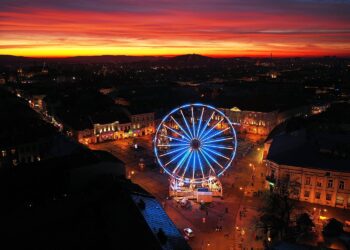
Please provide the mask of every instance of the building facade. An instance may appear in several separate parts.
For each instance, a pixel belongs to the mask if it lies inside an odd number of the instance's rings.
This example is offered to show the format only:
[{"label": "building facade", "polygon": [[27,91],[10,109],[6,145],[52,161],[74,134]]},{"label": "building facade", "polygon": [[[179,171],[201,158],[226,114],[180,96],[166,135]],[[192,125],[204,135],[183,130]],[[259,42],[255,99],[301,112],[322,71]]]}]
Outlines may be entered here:
[{"label": "building facade", "polygon": [[278,184],[278,182],[284,179],[288,179],[299,184],[299,193],[295,198],[299,200],[311,203],[343,208],[350,209],[350,172],[344,172],[312,168],[312,167],[309,168],[294,166],[281,165],[275,162],[265,159],[264,163],[266,167],[267,184],[268,186],[272,185],[273,186]]},{"label": "building facade", "polygon": [[229,109],[221,109],[226,116],[234,123],[240,124],[240,127],[238,127],[238,131],[244,133],[263,135],[265,136],[268,135],[277,124],[278,111],[267,112],[249,111],[243,111],[236,107]]},{"label": "building facade", "polygon": [[141,136],[153,134],[155,131],[154,112],[148,112],[150,113],[132,114],[130,115],[131,125],[133,136]]},{"label": "building facade", "polygon": [[92,144],[106,141],[122,139],[153,134],[155,131],[154,113],[130,114],[129,117],[130,121],[126,122],[121,122],[117,121],[109,123],[95,123],[89,128],[73,131],[71,132],[74,137],[82,144]]}]

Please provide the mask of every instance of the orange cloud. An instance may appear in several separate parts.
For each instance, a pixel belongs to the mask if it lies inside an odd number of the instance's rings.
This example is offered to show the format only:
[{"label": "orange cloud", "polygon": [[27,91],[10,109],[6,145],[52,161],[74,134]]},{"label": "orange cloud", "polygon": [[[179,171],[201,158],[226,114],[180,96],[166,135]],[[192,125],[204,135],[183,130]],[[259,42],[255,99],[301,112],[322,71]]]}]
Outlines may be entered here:
[{"label": "orange cloud", "polygon": [[0,11],[0,54],[7,54],[27,56],[64,56],[87,55],[115,54],[132,55],[173,55],[187,53],[198,53],[219,56],[266,56],[271,52],[277,56],[350,55],[350,23],[340,19],[327,19],[310,15],[274,14],[263,12],[245,11],[243,12],[228,10],[198,12],[173,9],[151,12],[101,11],[71,9],[73,10],[31,7],[16,7]]}]

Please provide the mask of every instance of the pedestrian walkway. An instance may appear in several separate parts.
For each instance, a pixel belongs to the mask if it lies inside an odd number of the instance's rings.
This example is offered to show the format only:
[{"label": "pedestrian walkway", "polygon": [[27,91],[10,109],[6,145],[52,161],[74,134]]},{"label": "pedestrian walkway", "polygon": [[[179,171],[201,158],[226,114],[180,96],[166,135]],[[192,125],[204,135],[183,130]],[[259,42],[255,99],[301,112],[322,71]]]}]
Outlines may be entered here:
[{"label": "pedestrian walkway", "polygon": [[264,249],[262,241],[256,240],[256,226],[258,219],[259,214],[257,210],[251,207],[248,207],[244,205],[241,205],[238,213],[236,217],[235,238],[235,249],[238,250],[253,250],[251,249],[257,250]]}]

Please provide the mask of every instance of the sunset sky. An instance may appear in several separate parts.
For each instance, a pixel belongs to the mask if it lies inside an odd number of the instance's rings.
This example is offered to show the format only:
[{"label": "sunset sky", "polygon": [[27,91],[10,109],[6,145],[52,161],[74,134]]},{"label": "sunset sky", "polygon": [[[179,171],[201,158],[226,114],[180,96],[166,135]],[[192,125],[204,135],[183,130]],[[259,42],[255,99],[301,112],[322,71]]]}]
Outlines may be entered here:
[{"label": "sunset sky", "polygon": [[43,57],[90,55],[171,55],[195,53],[214,56],[267,56],[271,53],[275,56],[320,56],[327,55],[350,56],[350,0],[187,0],[20,0],[0,0],[0,54]]}]

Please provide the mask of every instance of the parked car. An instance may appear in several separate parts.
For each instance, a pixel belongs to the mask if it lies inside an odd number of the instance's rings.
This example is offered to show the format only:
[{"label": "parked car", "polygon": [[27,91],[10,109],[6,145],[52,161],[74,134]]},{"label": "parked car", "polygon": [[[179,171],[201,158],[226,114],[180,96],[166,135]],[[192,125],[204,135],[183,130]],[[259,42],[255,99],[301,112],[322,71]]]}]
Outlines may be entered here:
[{"label": "parked car", "polygon": [[186,237],[190,238],[194,237],[194,234],[192,229],[190,228],[184,228],[184,231],[183,229],[185,236],[188,236]]}]

